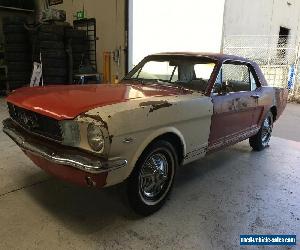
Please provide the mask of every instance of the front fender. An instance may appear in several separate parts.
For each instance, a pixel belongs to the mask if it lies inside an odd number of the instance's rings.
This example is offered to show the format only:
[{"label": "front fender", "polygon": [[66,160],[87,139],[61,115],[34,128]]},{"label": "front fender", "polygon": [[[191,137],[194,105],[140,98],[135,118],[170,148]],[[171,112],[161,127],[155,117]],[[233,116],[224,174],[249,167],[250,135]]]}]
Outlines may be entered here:
[{"label": "front fender", "polygon": [[186,143],[183,135],[177,127],[167,126],[169,127],[165,127],[154,130],[145,137],[139,145],[137,149],[128,161],[128,166],[125,168],[116,170],[109,173],[107,177],[107,186],[113,185],[121,182],[128,178],[133,170],[136,164],[136,163],[146,148],[157,138],[165,134],[170,133],[171,133],[179,137],[183,146],[183,154],[186,155]]},{"label": "front fender", "polygon": [[[137,161],[147,146],[156,138],[167,133],[172,133],[180,138],[183,146],[184,156],[190,156],[184,159],[184,164],[197,159],[205,155],[205,147],[207,147],[209,133],[210,131],[211,117],[213,110],[213,105],[210,97],[206,97],[197,93],[192,95],[165,97],[162,101],[161,97],[156,97],[147,102],[144,99],[131,101],[125,103],[112,105],[89,111],[89,115],[98,116],[106,123],[109,132],[111,145],[109,157],[122,157],[128,161],[128,167],[114,171],[108,175],[107,182],[108,186],[122,182],[130,175]],[[158,107],[152,106],[158,102],[165,104]]]},{"label": "front fender", "polygon": [[186,143],[183,135],[177,128],[173,127],[165,127],[154,131],[148,136],[146,138],[140,146],[134,155],[132,160],[132,164],[129,164],[132,166],[132,170],[133,169],[137,161],[148,145],[152,142],[157,138],[163,135],[168,133],[172,133],[179,137],[183,146],[183,152],[185,156],[186,154]]}]

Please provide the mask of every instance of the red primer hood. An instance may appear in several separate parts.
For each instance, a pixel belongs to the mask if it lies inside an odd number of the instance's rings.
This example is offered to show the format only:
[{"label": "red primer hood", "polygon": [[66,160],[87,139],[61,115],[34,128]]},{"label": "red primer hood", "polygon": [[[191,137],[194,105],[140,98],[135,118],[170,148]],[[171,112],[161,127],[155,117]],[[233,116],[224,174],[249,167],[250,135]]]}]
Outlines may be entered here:
[{"label": "red primer hood", "polygon": [[145,99],[150,97],[159,96],[163,97],[165,96],[189,94],[191,91],[180,89],[174,87],[154,85],[124,84],[96,84],[91,85],[55,85],[43,87],[32,87],[22,88],[15,91],[9,96],[8,96],[6,101],[22,108],[36,112],[53,118],[58,120],[73,119],[80,114],[95,108],[128,101],[134,99]]}]

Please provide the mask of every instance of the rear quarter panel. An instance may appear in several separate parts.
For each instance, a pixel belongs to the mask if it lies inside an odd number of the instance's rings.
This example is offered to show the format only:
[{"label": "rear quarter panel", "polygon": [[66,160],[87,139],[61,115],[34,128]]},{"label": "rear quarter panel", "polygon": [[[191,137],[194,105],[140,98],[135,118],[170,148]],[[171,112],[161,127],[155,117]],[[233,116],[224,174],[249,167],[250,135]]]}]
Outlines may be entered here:
[{"label": "rear quarter panel", "polygon": [[266,86],[262,86],[264,87],[261,87],[256,90],[257,94],[259,94],[260,98],[256,101],[258,102],[257,106],[257,110],[254,115],[254,123],[259,125],[260,127],[266,114],[270,111],[272,107],[276,107],[277,114],[276,116],[276,120],[278,119],[286,107],[288,94],[288,90],[283,88],[272,87]]},{"label": "rear quarter panel", "polygon": [[288,89],[280,88],[274,88],[275,94],[274,102],[276,107],[277,107],[277,118],[276,116],[277,120],[281,115],[286,107],[287,103],[288,95],[289,94]]}]

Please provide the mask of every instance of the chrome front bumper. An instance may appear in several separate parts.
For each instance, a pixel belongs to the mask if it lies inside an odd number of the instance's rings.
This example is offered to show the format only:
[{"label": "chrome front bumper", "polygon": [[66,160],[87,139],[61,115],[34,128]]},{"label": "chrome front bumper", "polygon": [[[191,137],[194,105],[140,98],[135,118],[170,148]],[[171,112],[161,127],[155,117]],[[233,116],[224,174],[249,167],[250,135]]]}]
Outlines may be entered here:
[{"label": "chrome front bumper", "polygon": [[127,161],[124,159],[116,158],[107,160],[100,158],[100,157],[90,153],[82,151],[82,150],[61,145],[61,144],[44,139],[37,136],[33,135],[26,131],[18,125],[11,119],[7,119],[3,121],[3,130],[22,150],[26,151],[43,158],[53,163],[58,164],[69,166],[89,173],[96,174],[113,171],[114,170],[127,166]]}]

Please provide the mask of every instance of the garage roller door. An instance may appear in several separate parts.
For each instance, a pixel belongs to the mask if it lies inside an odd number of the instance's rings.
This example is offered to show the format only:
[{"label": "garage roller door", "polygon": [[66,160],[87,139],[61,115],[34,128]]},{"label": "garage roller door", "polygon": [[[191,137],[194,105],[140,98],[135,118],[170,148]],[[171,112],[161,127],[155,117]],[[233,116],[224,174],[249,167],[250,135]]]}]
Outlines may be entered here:
[{"label": "garage roller door", "polygon": [[128,63],[130,69],[146,55],[153,53],[171,51],[200,51],[219,52],[221,47],[223,24],[224,0],[212,0],[208,1],[190,0],[150,0],[129,0],[129,46]]}]

